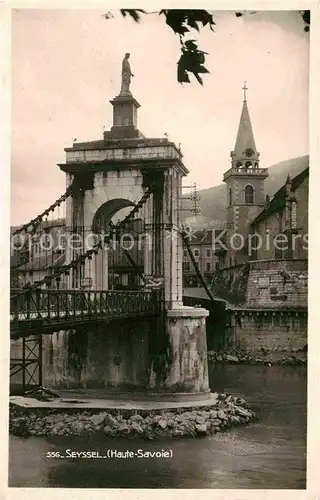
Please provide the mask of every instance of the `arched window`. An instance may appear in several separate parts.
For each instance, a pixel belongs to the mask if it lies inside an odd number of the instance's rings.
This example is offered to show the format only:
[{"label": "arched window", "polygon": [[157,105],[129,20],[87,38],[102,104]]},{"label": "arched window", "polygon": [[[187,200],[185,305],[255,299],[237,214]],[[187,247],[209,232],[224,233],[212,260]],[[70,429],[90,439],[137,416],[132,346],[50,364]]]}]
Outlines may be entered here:
[{"label": "arched window", "polygon": [[245,188],[244,192],[245,194],[245,204],[253,204],[254,202],[254,190],[252,186],[251,185],[247,185]]},{"label": "arched window", "polygon": [[291,227],[292,229],[296,229],[297,227],[297,202],[295,201],[293,201],[291,207]]},{"label": "arched window", "polygon": [[229,191],[229,205],[232,205],[232,189],[230,186]]},{"label": "arched window", "polygon": [[251,161],[247,161],[245,164],[246,169],[251,169],[252,167],[253,166]]},{"label": "arched window", "polygon": [[242,168],[242,163],[243,162],[239,161],[236,163],[236,167],[238,168]]}]

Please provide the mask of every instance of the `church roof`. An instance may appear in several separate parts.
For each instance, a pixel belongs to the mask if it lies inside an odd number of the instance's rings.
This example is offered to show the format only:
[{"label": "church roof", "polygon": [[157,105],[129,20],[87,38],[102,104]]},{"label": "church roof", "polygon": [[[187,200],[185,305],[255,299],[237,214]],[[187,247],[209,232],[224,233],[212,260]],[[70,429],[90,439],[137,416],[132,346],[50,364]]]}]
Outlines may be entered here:
[{"label": "church roof", "polygon": [[[275,213],[279,212],[283,209],[285,205],[286,191],[286,184],[284,184],[275,194],[271,200],[266,206],[251,223],[251,225],[254,225],[265,219],[267,217]],[[309,175],[309,166],[291,180],[291,191],[294,192],[300,185]]]},{"label": "church roof", "polygon": [[246,99],[244,100],[242,110],[236,141],[233,153],[233,156],[237,158],[244,156],[244,152],[248,149],[252,149],[256,153],[257,151],[254,138],[250,117]]}]

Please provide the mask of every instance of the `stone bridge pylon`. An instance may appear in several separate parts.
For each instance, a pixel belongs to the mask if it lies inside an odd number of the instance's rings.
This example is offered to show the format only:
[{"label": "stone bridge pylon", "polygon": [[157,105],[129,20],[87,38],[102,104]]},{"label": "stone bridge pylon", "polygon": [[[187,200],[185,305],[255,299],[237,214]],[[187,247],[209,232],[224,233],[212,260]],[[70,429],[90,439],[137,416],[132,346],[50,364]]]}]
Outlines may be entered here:
[{"label": "stone bridge pylon", "polygon": [[[58,165],[66,175],[67,187],[73,185],[73,193],[66,202],[66,225],[69,233],[81,235],[82,247],[77,249],[67,245],[67,262],[72,260],[92,243],[92,239],[100,238],[109,231],[116,219],[128,213],[144,198],[144,202],[135,213],[135,218],[143,221],[143,275],[147,282],[156,283],[161,290],[163,304],[162,313],[155,318],[116,320],[88,331],[66,332],[60,337],[55,334],[47,338],[48,350],[54,350],[47,371],[47,385],[59,388],[76,388],[78,383],[85,388],[110,388],[120,391],[129,388],[136,390],[149,390],[158,394],[187,393],[188,397],[206,398],[209,393],[206,339],[206,317],[208,313],[205,309],[184,307],[182,300],[182,277],[183,245],[180,222],[182,178],[188,174],[180,149],[166,138],[147,138],[138,129],[138,109],[140,105],[127,88],[110,101],[113,108],[113,124],[110,130],[105,132],[100,140],[85,142],[75,142],[73,146],[65,149],[66,155],[65,163]],[[110,247],[106,244],[95,255],[70,273],[66,287],[70,289],[78,289],[86,282],[90,290],[107,291],[109,286],[108,255]],[[79,359],[80,375],[74,366],[70,367],[70,348]]]}]

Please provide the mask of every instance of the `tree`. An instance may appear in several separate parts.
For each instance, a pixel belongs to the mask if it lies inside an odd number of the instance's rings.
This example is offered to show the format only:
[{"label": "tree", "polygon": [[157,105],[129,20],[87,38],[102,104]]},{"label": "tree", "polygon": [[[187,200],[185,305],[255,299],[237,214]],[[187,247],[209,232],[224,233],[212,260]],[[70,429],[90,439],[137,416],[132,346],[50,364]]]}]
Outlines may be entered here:
[{"label": "tree", "polygon": [[[177,64],[177,80],[181,83],[190,83],[190,74],[193,74],[199,83],[204,84],[201,75],[210,72],[205,66],[205,57],[207,53],[199,49],[195,39],[185,39],[192,29],[200,32],[200,29],[207,27],[212,31],[215,24],[213,16],[209,11],[198,9],[194,10],[174,9],[165,9],[155,12],[147,12],[142,9],[121,9],[120,11],[123,17],[131,17],[135,22],[139,23],[144,16],[156,13],[163,17],[165,22],[180,39],[180,48],[181,54]],[[298,11],[302,18],[305,24],[304,30],[309,32],[310,26],[310,11]],[[247,13],[245,11],[235,11],[236,17],[240,17]],[[112,14],[109,12],[103,16],[107,19],[113,18]]]}]

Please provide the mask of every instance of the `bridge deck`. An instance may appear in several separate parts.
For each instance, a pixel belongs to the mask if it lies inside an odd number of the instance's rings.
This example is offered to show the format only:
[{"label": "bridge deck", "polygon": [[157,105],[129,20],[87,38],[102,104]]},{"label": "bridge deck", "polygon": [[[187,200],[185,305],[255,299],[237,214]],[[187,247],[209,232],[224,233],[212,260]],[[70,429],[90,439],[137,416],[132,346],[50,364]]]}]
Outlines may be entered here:
[{"label": "bridge deck", "polygon": [[10,313],[10,333],[12,338],[17,338],[35,333],[49,333],[66,328],[72,328],[80,324],[105,322],[114,319],[154,315],[160,312],[161,306],[160,293],[153,291],[107,291],[51,290],[38,289],[29,291],[11,296]]}]

